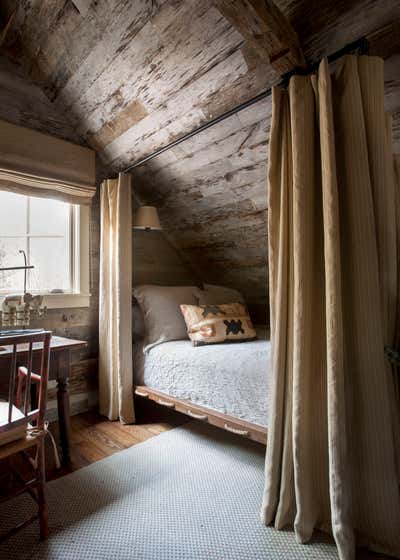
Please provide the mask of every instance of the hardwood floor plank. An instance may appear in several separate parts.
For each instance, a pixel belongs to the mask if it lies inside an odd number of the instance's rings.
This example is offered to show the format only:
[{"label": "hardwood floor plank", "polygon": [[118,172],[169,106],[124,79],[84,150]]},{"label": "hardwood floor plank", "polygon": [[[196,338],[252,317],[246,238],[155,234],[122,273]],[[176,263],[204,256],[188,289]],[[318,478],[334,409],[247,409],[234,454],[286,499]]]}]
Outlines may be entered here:
[{"label": "hardwood floor plank", "polygon": [[[71,417],[71,465],[66,468],[56,469],[53,450],[48,439],[47,443],[46,455],[47,459],[47,479],[51,480],[72,472],[132,446],[147,440],[173,428],[183,424],[189,420],[185,417],[173,411],[166,410],[161,407],[142,407],[138,405],[138,424],[124,425],[119,422],[113,422],[93,411]],[[49,428],[59,446],[59,435],[58,422],[53,422]]]}]

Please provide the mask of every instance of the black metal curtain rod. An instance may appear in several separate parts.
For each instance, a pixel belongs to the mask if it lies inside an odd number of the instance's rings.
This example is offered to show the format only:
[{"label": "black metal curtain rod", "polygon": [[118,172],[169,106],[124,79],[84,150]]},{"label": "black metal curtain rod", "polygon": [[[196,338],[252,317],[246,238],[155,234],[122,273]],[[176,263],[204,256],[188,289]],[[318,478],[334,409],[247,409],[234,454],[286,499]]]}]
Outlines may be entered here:
[{"label": "black metal curtain rod", "polygon": [[[183,135],[165,146],[158,149],[152,153],[138,160],[121,172],[126,173],[189,139],[241,111],[270,96],[272,92],[272,86],[249,100],[244,102],[220,115],[208,121],[197,128]],[[362,37],[339,50],[326,57],[330,64],[345,55],[351,53],[358,52],[358,54],[368,54],[369,44],[366,37]],[[295,75],[307,75],[316,71],[319,65],[320,61],[318,61],[309,65],[305,68],[295,68],[290,72],[281,77],[281,81],[276,85],[279,87],[287,87],[291,77]]]}]

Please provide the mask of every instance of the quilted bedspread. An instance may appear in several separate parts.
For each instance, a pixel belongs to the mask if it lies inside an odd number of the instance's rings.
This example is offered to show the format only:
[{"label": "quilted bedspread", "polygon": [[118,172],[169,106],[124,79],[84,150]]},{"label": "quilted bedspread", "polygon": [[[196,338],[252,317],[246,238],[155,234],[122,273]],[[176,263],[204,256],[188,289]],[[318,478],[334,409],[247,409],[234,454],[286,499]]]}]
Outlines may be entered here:
[{"label": "quilted bedspread", "polygon": [[136,385],[144,385],[180,399],[188,399],[192,402],[263,426],[267,426],[268,408],[270,342],[262,330],[258,330],[258,340],[239,343],[226,343],[197,347],[193,347],[189,340],[167,342],[154,347],[144,355],[141,344],[134,344],[134,380]]}]

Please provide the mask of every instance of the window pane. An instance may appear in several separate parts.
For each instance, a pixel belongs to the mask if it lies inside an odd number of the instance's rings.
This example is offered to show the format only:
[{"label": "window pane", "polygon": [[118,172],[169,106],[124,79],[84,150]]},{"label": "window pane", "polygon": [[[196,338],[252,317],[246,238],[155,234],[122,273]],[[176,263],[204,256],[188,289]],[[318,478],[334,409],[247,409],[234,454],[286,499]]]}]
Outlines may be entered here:
[{"label": "window pane", "polygon": [[30,271],[29,276],[29,289],[33,291],[50,291],[56,289],[60,289],[67,291],[71,291],[70,274],[70,267],[69,246],[66,238],[30,238],[30,264],[34,265],[35,269]]},{"label": "window pane", "polygon": [[[0,267],[24,266],[24,262],[23,255],[18,252],[21,249],[26,251],[26,238],[8,238],[0,237]],[[0,290],[6,289],[10,290],[10,295],[17,293],[23,293],[24,281],[24,271],[8,271],[6,272],[0,272]]]},{"label": "window pane", "polygon": [[54,200],[30,197],[29,225],[29,234],[34,235],[67,236],[69,231],[70,204]]},{"label": "window pane", "polygon": [[26,214],[27,210],[27,197],[22,195],[11,193],[4,191],[0,191],[0,236],[5,235],[22,235],[26,233],[27,218]]}]

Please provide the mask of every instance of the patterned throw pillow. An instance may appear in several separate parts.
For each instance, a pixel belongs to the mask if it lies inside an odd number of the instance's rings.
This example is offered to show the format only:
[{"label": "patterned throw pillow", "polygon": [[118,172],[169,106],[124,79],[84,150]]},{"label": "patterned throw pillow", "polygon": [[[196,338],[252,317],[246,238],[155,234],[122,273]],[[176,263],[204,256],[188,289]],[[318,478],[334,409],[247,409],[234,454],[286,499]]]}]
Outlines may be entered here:
[{"label": "patterned throw pillow", "polygon": [[252,340],[256,338],[256,333],[245,305],[241,303],[231,303],[218,305],[214,304],[197,306],[193,305],[180,305],[187,326],[189,338],[192,340],[194,346],[199,346],[207,344],[219,343],[227,341],[241,341]]}]

